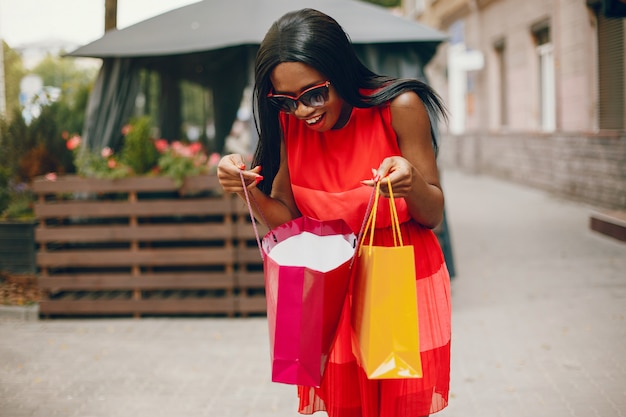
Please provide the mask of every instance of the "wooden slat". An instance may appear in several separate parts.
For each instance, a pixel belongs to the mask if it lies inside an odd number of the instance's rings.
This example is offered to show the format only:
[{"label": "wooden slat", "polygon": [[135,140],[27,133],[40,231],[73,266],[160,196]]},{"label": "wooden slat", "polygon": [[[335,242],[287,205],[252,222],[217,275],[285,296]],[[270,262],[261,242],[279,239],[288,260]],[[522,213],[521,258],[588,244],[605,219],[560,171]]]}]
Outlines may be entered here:
[{"label": "wooden slat", "polygon": [[188,191],[209,190],[214,190],[218,194],[223,193],[222,189],[216,174],[210,174],[209,175],[205,175],[189,177],[186,178],[181,188],[181,193],[183,194]]},{"label": "wooden slat", "polygon": [[267,309],[266,301],[265,297],[259,296],[249,297],[243,296],[239,296],[236,301],[236,311],[246,314],[247,313],[266,313]]},{"label": "wooden slat", "polygon": [[82,201],[74,200],[67,202],[56,202],[36,203],[34,207],[35,215],[39,218],[65,218],[69,217],[90,218],[112,218],[132,216],[147,217],[185,215],[218,215],[230,212],[231,199],[216,198],[218,199],[192,199],[170,200],[158,200],[131,202],[127,201],[98,201],[88,200]]},{"label": "wooden slat", "polygon": [[251,246],[253,247],[237,248],[237,262],[247,264],[253,263],[254,264],[258,263],[260,264],[264,262],[262,258],[258,246]]},{"label": "wooden slat", "polygon": [[[243,239],[247,239],[252,240],[256,238],[252,224],[248,222],[244,223],[240,222],[236,222],[233,226],[234,227],[233,236],[234,238]],[[269,229],[265,226],[261,224],[257,223],[257,228],[259,235],[260,240],[268,233]]]},{"label": "wooden slat", "polygon": [[93,266],[107,267],[136,265],[147,266],[216,265],[226,264],[234,260],[234,249],[226,247],[211,248],[161,249],[143,249],[135,251],[123,250],[80,250],[41,252],[37,254],[37,264],[45,267],[82,267]]},{"label": "wooden slat", "polygon": [[44,300],[39,303],[39,314],[131,314],[135,313],[144,314],[229,314],[235,313],[236,305],[236,300],[234,296],[216,298],[187,297],[176,299],[151,299],[133,300],[129,299],[95,300]]},{"label": "wooden slat", "polygon": [[203,273],[175,272],[177,273],[157,273],[135,276],[128,274],[69,274],[50,276],[40,276],[37,281],[41,289],[57,291],[66,290],[88,290],[95,291],[123,289],[140,289],[144,290],[177,289],[234,289],[235,280],[232,274],[207,272]]},{"label": "wooden slat", "polygon": [[131,240],[148,241],[191,240],[210,240],[231,238],[233,229],[227,224],[188,224],[154,224],[133,226],[129,225],[76,226],[58,227],[40,227],[35,230],[35,240],[40,243],[51,242],[74,242],[78,243],[91,242],[123,242]]},{"label": "wooden slat", "polygon": [[265,284],[263,272],[238,272],[236,278],[237,286],[243,288],[264,288]]}]

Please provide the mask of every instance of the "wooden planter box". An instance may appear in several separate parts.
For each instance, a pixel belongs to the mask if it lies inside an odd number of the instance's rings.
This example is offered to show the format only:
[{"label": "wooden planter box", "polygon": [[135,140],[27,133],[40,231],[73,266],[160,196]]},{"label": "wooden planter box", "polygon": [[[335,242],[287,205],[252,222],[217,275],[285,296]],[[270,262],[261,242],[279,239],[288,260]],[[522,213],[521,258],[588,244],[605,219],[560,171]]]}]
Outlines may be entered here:
[{"label": "wooden planter box", "polygon": [[39,313],[45,316],[68,315],[177,315],[181,314],[241,316],[265,313],[265,305],[262,263],[246,206],[234,195],[223,195],[215,175],[188,178],[180,189],[167,177],[139,177],[115,180],[89,179],[72,176],[61,177],[54,181],[34,180],[33,188],[38,198],[34,211],[39,222],[34,238],[39,245],[36,259],[40,274],[39,285],[44,294]]}]

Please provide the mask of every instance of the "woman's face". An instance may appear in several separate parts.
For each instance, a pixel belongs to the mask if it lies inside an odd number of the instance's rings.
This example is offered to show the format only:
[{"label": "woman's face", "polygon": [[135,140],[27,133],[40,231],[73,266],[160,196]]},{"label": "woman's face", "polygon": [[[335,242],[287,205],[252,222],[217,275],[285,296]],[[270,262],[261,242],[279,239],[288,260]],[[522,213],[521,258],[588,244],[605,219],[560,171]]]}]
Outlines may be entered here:
[{"label": "woman's face", "polygon": [[[290,114],[306,123],[309,128],[320,132],[343,127],[349,118],[351,107],[343,101],[334,88],[330,83],[328,98],[321,107],[310,107],[299,101],[296,109]],[[277,65],[272,72],[270,77],[273,87],[273,94],[278,94],[296,97],[301,93],[311,87],[322,84],[328,80],[325,76],[313,68],[305,64],[297,62],[286,62]]]}]

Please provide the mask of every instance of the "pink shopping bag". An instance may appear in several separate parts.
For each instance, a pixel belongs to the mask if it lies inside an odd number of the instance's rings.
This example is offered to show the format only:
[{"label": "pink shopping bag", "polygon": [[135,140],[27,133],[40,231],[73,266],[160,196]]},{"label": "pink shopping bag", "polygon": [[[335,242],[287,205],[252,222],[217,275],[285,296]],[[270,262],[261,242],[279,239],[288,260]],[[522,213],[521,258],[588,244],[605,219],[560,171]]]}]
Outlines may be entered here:
[{"label": "pink shopping bag", "polygon": [[256,204],[247,191],[242,174],[241,178],[252,222],[264,265],[264,273],[270,348],[272,382],[319,387],[322,379],[349,287],[352,261],[354,257],[357,239],[346,222],[342,220],[321,221],[304,216],[288,222],[270,231],[260,241],[250,201]]},{"label": "pink shopping bag", "polygon": [[349,285],[350,277],[350,262],[353,256],[356,238],[344,220],[321,221],[306,217],[300,217],[281,226],[268,233],[262,240],[264,259],[264,272],[272,370],[272,381],[284,383],[316,387],[320,385]]}]

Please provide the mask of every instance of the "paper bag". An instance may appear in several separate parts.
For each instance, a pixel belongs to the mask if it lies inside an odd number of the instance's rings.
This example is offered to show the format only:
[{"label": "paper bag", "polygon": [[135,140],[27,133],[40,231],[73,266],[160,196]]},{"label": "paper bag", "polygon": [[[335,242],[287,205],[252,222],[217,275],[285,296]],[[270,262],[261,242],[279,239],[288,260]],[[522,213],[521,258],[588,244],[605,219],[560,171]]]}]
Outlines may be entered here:
[{"label": "paper bag", "polygon": [[[417,378],[422,377],[422,373],[419,343],[415,272],[413,247],[403,245],[394,201],[392,195],[389,200],[392,218],[392,225],[396,247],[373,246],[373,238],[379,195],[379,183],[376,189],[375,200],[359,245],[352,297],[352,324],[354,332],[355,352],[360,364],[370,379]],[[369,242],[364,241],[369,232]]]},{"label": "paper bag", "polygon": [[264,260],[264,271],[272,369],[272,381],[290,384],[319,387],[347,293],[350,279],[350,262],[354,255],[356,238],[344,220],[321,221],[302,216],[268,232],[261,243]]}]

